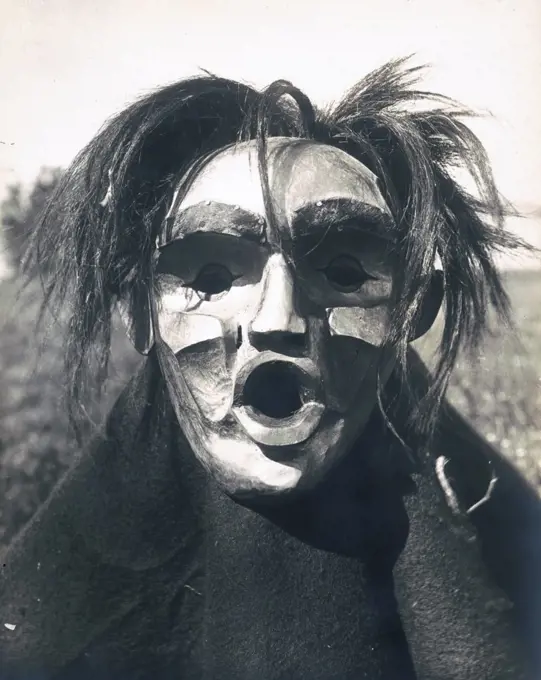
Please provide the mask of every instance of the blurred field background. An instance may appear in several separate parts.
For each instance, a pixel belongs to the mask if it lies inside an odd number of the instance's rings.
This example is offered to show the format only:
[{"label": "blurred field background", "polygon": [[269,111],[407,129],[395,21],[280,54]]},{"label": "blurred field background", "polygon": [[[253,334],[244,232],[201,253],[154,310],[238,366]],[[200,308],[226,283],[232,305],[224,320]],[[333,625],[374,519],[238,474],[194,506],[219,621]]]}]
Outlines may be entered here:
[{"label": "blurred field background", "polygon": [[[48,338],[36,334],[35,327],[41,296],[40,284],[37,280],[19,297],[20,280],[14,270],[13,276],[0,282],[0,552],[44,500],[75,454],[76,448],[69,434],[66,413],[63,403],[62,327],[48,318]],[[506,271],[505,280],[513,304],[517,333],[513,335],[509,329],[500,327],[487,339],[478,357],[461,357],[450,386],[449,398],[475,425],[487,439],[501,449],[537,488],[541,490],[541,270]],[[59,172],[47,170],[40,175],[29,198],[24,199],[16,187],[12,188],[3,210],[5,237],[14,260],[20,257],[27,231],[59,177]],[[103,401],[90,407],[90,413],[96,422],[100,421],[140,360],[118,328],[113,338],[113,361],[107,393]],[[436,327],[417,344],[422,355],[429,360],[439,332]]]}]

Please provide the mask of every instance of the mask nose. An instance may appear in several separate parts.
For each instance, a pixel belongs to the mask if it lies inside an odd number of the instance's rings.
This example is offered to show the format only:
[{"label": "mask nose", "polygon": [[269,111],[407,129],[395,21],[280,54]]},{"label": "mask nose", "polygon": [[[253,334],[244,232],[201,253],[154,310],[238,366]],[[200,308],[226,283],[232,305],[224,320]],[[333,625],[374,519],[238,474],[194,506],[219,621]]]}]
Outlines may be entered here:
[{"label": "mask nose", "polygon": [[305,348],[307,328],[306,321],[298,313],[295,302],[295,288],[293,276],[283,256],[279,254],[273,254],[269,259],[263,275],[262,290],[258,309],[249,327],[249,338],[252,345],[259,349],[275,349],[282,351]]}]

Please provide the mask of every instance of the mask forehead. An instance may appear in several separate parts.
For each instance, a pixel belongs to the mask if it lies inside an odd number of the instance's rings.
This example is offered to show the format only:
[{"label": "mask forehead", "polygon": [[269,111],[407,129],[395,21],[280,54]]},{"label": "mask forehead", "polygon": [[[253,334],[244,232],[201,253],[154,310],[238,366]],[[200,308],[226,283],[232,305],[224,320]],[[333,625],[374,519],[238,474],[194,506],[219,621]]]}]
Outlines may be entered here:
[{"label": "mask forehead", "polygon": [[181,210],[206,202],[236,205],[256,214],[264,215],[264,205],[262,189],[257,167],[257,154],[253,143],[247,143],[228,147],[222,151],[208,162],[194,179],[180,206]]},{"label": "mask forehead", "polygon": [[371,206],[389,215],[389,210],[378,186],[376,176],[361,162],[337,148],[307,140],[295,140],[290,142],[278,141],[270,151],[269,164],[270,190],[278,212],[289,220],[304,206],[334,199],[351,200]]},{"label": "mask forehead", "polygon": [[[379,189],[376,176],[362,163],[339,149],[309,140],[285,138],[270,138],[268,142],[268,167],[270,192],[275,212],[282,226],[288,226],[297,211],[307,205],[331,199],[341,199],[357,201],[371,206],[390,215],[386,202]],[[265,215],[263,193],[258,169],[256,141],[251,141],[226,148],[211,160],[207,164],[196,177],[181,204],[180,211],[195,205],[209,202],[236,206],[261,216]]]}]

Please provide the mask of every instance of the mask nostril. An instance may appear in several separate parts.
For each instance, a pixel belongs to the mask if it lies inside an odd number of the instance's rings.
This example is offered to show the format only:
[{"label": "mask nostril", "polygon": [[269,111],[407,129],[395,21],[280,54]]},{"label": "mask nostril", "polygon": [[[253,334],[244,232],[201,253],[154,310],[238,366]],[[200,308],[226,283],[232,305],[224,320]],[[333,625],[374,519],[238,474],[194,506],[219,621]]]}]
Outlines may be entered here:
[{"label": "mask nostril", "polygon": [[288,336],[287,341],[293,348],[301,349],[305,348],[306,343],[306,339],[304,335],[300,334],[292,334]]},{"label": "mask nostril", "polygon": [[308,340],[306,336],[307,335],[280,331],[262,332],[255,332],[251,330],[248,335],[249,342],[255,348],[261,350],[271,350],[283,354],[293,356],[301,356],[306,353]]},{"label": "mask nostril", "polygon": [[237,351],[241,346],[243,341],[242,335],[242,331],[241,326],[238,326],[237,329],[236,343],[236,347]]}]

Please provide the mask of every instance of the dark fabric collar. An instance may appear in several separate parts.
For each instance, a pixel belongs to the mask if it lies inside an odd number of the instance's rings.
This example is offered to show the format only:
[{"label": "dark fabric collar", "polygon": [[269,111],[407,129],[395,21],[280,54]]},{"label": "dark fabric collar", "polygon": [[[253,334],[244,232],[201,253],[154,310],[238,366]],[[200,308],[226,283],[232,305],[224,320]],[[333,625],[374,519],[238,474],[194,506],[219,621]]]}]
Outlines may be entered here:
[{"label": "dark fabric collar", "polygon": [[[184,634],[189,649],[198,647],[187,627],[171,613],[175,606],[191,606],[192,617],[207,616],[215,631],[233,625],[230,614],[249,610],[248,600],[238,600],[238,588],[230,589],[228,578],[238,585],[240,560],[235,564],[241,537],[248,538],[244,566],[253,563],[252,578],[263,588],[273,573],[291,576],[293,585],[309,573],[304,586],[331,594],[336,585],[336,609],[306,609],[306,617],[329,614],[327,623],[359,625],[374,612],[366,586],[378,573],[388,579],[395,559],[394,578],[399,610],[419,678],[523,678],[514,647],[510,601],[514,601],[525,639],[533,636],[539,599],[528,595],[541,593],[540,506],[520,478],[458,419],[446,415],[430,453],[424,454],[417,470],[376,414],[349,456],[317,491],[283,509],[242,508],[216,489],[185,445],[151,355],[114,406],[104,431],[79,458],[42,509],[8,551],[0,580],[0,619],[16,628],[0,628],[0,658],[5,676],[38,670],[47,677],[93,649],[119,634],[128,646],[115,646],[129,656],[137,639],[144,647],[150,667],[159,656],[160,645],[144,644],[150,626],[167,636]],[[473,515],[450,513],[433,465],[440,454],[449,458],[451,477],[463,509],[481,488],[484,494],[491,464],[496,466],[502,482],[492,500]],[[357,623],[339,613],[346,590],[339,595],[338,581],[350,582],[353,561],[359,566],[357,600],[362,615],[352,614]],[[331,556],[335,577],[323,589],[320,555]],[[265,597],[253,611],[252,627],[265,630]],[[203,594],[196,581],[204,545],[204,573],[214,573]],[[223,637],[215,662],[223,662],[235,638]],[[375,671],[372,657],[365,657],[371,677],[393,678]],[[506,563],[499,579],[501,590],[493,579],[494,564]],[[278,587],[273,596],[276,617],[284,601]],[[276,633],[277,653],[286,654],[279,629]],[[174,651],[162,656],[172,660],[181,648],[172,640]],[[294,570],[303,560],[311,564],[308,572]],[[370,637],[381,623],[363,630]],[[277,570],[267,571],[273,554]],[[302,591],[292,591],[301,607]],[[194,595],[192,605],[186,604],[186,593]],[[265,546],[257,562],[257,545]],[[311,628],[314,641],[319,633],[317,626]],[[384,647],[374,658],[384,658]]]}]

